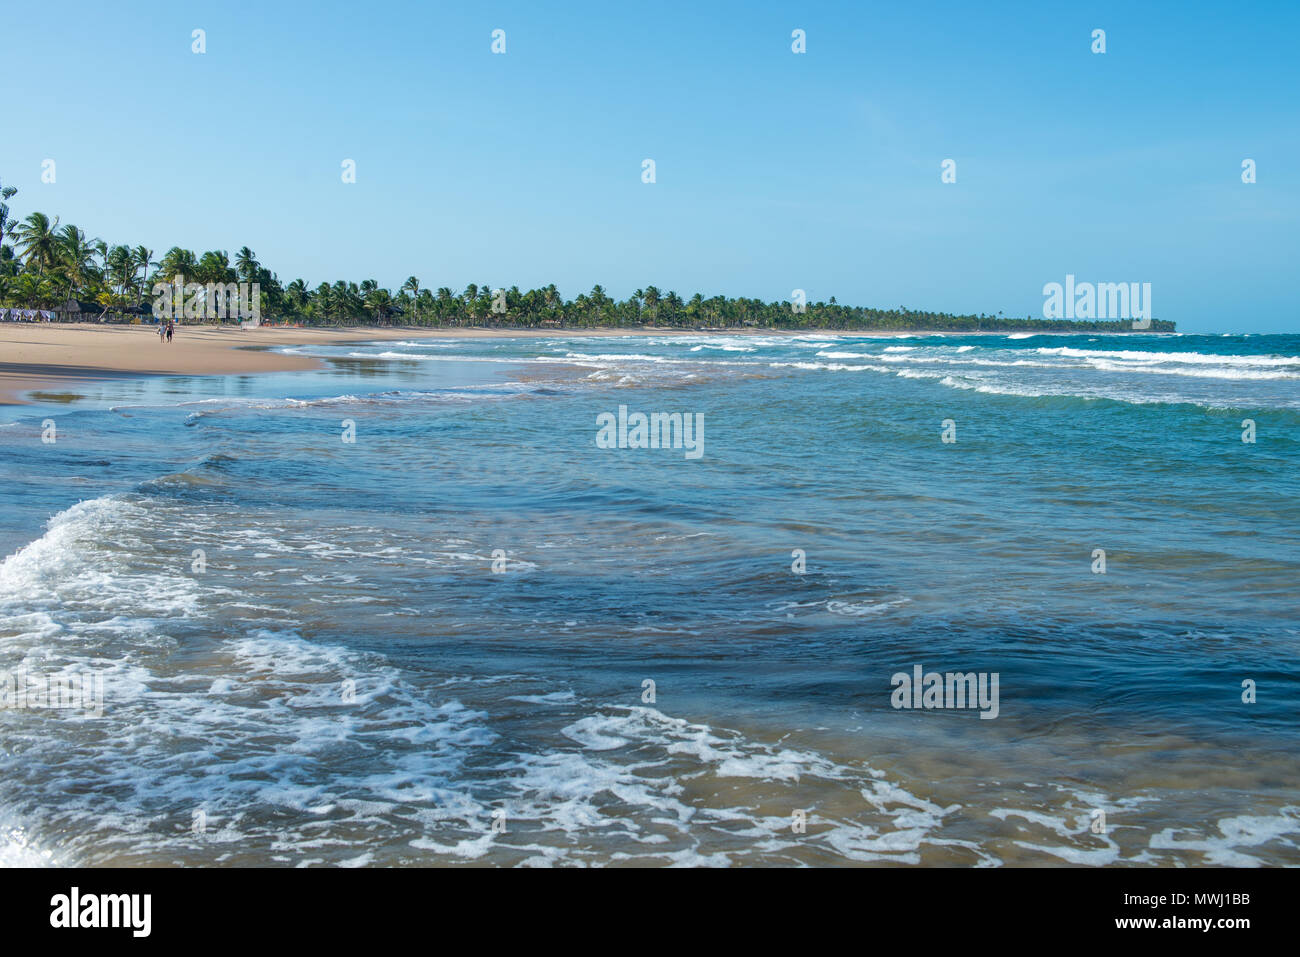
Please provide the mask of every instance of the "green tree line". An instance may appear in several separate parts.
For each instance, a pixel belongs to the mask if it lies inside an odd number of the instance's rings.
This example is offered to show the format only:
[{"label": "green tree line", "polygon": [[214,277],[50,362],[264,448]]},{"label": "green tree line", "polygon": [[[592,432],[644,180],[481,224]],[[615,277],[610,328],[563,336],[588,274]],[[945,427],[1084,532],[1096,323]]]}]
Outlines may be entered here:
[{"label": "green tree line", "polygon": [[[0,306],[54,309],[73,299],[99,304],[106,318],[146,312],[153,303],[152,286],[181,274],[187,283],[258,283],[262,320],[315,325],[393,324],[444,327],[626,327],[925,330],[954,331],[1132,331],[1128,320],[1052,320],[984,314],[960,315],[901,307],[879,308],[840,305],[835,299],[807,303],[800,312],[789,302],[694,294],[688,299],[650,285],[621,300],[610,297],[600,285],[567,300],[554,285],[527,290],[472,283],[459,293],[447,287],[430,289],[412,275],[394,292],[372,280],[323,282],[313,287],[300,278],[284,284],[244,245],[231,260],[226,251],[212,250],[200,254],[174,246],[158,257],[145,246],[112,245],[39,212],[13,222],[6,203],[17,191],[0,183]],[[1153,319],[1150,331],[1174,331],[1174,322]]]}]

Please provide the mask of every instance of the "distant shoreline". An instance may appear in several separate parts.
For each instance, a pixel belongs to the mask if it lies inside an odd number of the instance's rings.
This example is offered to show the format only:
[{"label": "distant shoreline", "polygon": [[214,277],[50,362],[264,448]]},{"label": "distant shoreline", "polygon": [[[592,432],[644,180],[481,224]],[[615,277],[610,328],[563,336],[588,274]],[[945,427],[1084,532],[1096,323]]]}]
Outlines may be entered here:
[{"label": "distant shoreline", "polygon": [[426,338],[536,338],[569,337],[618,338],[641,336],[771,336],[830,335],[847,337],[896,338],[925,336],[1100,335],[1096,332],[1009,331],[778,329],[747,327],[703,330],[661,327],[538,328],[358,326],[336,327],[265,326],[253,329],[205,324],[178,325],[176,339],[170,344],[160,342],[154,325],[75,323],[0,323],[0,404],[24,404],[23,393],[39,391],[67,391],[76,385],[126,376],[219,375],[296,371],[323,368],[324,362],[313,357],[282,354],[258,347],[359,343],[373,341]]}]

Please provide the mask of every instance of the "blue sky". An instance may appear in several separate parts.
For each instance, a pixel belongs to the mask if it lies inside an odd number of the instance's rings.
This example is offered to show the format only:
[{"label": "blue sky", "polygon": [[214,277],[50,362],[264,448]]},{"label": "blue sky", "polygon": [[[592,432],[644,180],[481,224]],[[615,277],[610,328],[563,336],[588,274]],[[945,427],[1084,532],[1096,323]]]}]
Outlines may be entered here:
[{"label": "blue sky", "polygon": [[[1294,51],[1300,4],[1087,4],[853,3],[375,3],[54,3],[7,6],[0,36],[7,90],[0,111],[0,180],[21,190],[9,205],[18,218],[37,208],[111,242],[233,251],[246,244],[284,280],[374,279],[392,288],[414,273],[425,286],[556,284],[569,298],[599,282],[620,299],[639,286],[784,300],[801,287],[816,301],[1041,316],[1043,284],[1073,273],[1081,280],[1151,282],[1155,314],[1188,331],[1300,332],[1300,303],[1294,289],[1300,250],[1300,71]],[[1242,159],[1257,161],[1258,183],[1241,183]],[[791,53],[792,29],[807,31],[807,54]],[[206,30],[207,53],[191,53],[192,29]],[[656,160],[657,183],[641,183],[642,159]],[[506,30],[506,55],[489,52],[495,28]],[[1092,54],[1090,33],[1104,28],[1108,52]],[[955,159],[957,183],[940,183],[940,164]],[[41,183],[43,159],[57,161],[57,183]],[[357,183],[341,182],[342,160],[356,160]]]}]

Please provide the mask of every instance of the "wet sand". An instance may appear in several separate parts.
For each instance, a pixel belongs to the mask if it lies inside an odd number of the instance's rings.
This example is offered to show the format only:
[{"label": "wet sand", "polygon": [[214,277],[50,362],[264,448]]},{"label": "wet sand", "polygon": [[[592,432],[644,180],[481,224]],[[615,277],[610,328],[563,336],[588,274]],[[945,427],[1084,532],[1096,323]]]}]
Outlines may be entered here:
[{"label": "wet sand", "polygon": [[270,347],[421,338],[503,338],[573,336],[614,337],[644,335],[797,335],[821,332],[838,335],[903,336],[925,334],[914,331],[775,330],[763,329],[707,330],[647,327],[641,328],[558,329],[386,327],[360,326],[337,328],[291,327],[238,328],[233,326],[179,325],[172,343],[160,342],[155,325],[0,323],[0,404],[21,403],[24,392],[66,389],[77,384],[133,375],[214,375],[293,371],[322,367],[316,358],[271,352]]}]

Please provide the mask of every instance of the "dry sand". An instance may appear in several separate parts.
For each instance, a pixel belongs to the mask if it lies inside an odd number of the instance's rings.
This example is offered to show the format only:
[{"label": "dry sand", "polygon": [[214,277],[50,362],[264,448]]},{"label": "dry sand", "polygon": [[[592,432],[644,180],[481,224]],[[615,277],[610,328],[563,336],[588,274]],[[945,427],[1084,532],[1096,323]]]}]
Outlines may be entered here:
[{"label": "dry sand", "polygon": [[[21,394],[31,390],[61,390],[82,382],[134,375],[238,374],[319,368],[322,364],[318,359],[266,351],[266,347],[433,337],[452,338],[486,338],[570,336],[699,335],[695,330],[646,328],[642,329],[514,329],[353,327],[327,328],[264,327],[255,329],[209,325],[178,326],[171,344],[160,342],[155,325],[0,323],[0,404],[19,403]],[[718,331],[718,334],[801,334],[797,332],[749,329]],[[870,335],[916,334],[887,332]]]}]

